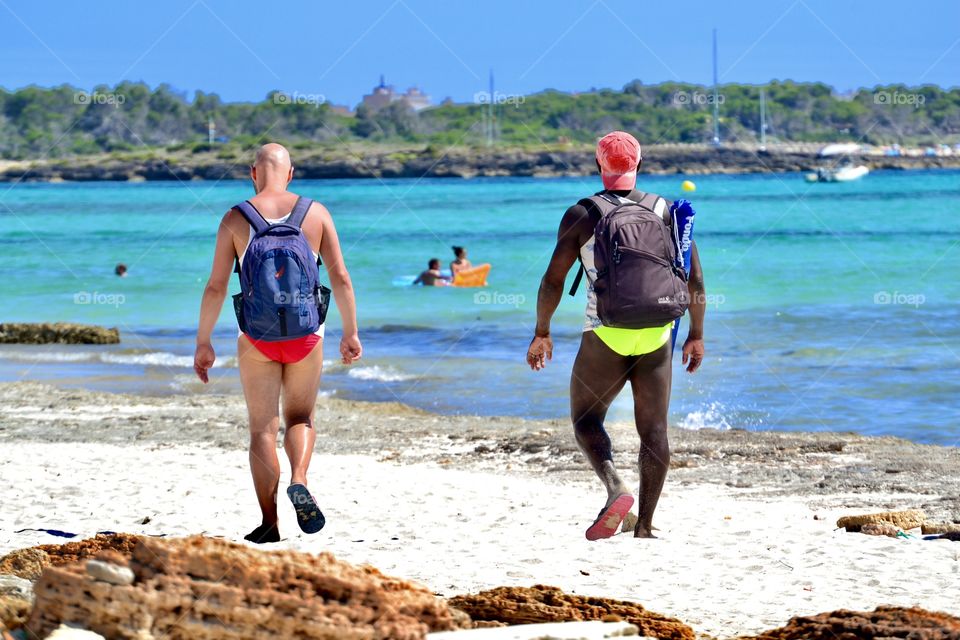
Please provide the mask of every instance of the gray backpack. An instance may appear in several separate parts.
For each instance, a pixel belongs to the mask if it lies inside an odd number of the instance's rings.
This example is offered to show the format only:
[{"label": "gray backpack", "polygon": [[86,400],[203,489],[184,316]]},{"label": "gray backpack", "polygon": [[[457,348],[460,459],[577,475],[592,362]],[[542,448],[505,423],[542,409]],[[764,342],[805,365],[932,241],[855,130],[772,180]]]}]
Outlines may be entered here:
[{"label": "gray backpack", "polygon": [[[594,284],[599,318],[604,326],[632,329],[660,327],[682,316],[690,305],[686,272],[676,266],[676,248],[670,224],[671,219],[668,203],[656,194],[635,191],[623,202],[614,195],[602,192],[579,202],[590,212],[599,212],[599,220],[595,227],[594,261],[597,272]],[[582,265],[569,294],[574,295],[583,274]]]}]

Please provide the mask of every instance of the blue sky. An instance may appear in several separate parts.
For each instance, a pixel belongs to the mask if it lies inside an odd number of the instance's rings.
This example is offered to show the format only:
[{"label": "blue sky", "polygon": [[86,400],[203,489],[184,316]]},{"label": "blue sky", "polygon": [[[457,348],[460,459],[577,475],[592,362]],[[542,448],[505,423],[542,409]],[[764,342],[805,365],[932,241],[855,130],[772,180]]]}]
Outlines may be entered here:
[{"label": "blue sky", "polygon": [[841,90],[884,83],[960,85],[960,0],[906,3],[890,0],[755,0],[647,2],[624,0],[398,0],[253,2],[249,0],[167,0],[163,2],[0,0],[0,85],[8,89],[34,84],[45,86],[67,83],[86,89],[123,80],[145,81],[153,86],[165,81],[190,94],[197,89],[215,92],[227,100],[261,100],[271,89],[321,95],[331,102],[355,105],[382,74],[400,89],[417,84],[438,101],[448,96],[464,102],[486,88],[489,69],[495,70],[498,92],[523,94],[550,88],[572,91],[601,87],[619,88],[634,78],[650,83],[668,80],[710,82],[710,29],[719,28],[721,81],[756,83],[775,78],[826,82]]}]

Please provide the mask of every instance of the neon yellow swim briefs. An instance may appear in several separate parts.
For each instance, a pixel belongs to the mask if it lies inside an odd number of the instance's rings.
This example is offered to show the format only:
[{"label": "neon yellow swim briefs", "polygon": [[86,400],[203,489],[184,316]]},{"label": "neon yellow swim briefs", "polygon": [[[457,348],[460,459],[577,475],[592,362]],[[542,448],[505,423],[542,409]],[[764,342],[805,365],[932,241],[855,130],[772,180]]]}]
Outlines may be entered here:
[{"label": "neon yellow swim briefs", "polygon": [[671,337],[673,322],[669,322],[662,327],[658,327],[639,329],[627,329],[602,326],[596,327],[593,331],[610,349],[622,356],[636,356],[651,353],[662,347]]}]

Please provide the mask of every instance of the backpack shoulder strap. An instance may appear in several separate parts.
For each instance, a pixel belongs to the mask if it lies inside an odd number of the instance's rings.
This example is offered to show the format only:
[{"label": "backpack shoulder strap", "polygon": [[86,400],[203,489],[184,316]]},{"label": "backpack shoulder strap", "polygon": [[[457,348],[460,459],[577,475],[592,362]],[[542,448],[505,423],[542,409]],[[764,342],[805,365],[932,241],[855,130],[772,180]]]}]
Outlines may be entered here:
[{"label": "backpack shoulder strap", "polygon": [[248,200],[237,204],[234,208],[240,212],[253,229],[256,234],[268,228],[270,225],[254,206]]},{"label": "backpack shoulder strap", "polygon": [[581,259],[578,270],[571,287],[568,293],[571,297],[575,297],[585,272],[583,264]]},{"label": "backpack shoulder strap", "polygon": [[[598,214],[595,219],[597,223],[604,215],[620,204],[613,201],[605,193],[601,191],[589,197],[579,200],[577,204],[584,207],[589,216],[593,216],[594,211]],[[579,266],[578,270],[568,294],[574,298],[585,273],[585,269],[578,255]]]},{"label": "backpack shoulder strap", "polygon": [[672,217],[670,211],[669,203],[662,197],[656,194],[636,191],[630,195],[632,196],[636,195],[640,197],[635,201],[642,206],[652,211],[662,219],[667,226],[672,226]]},{"label": "backpack shoulder strap", "polygon": [[[232,207],[240,212],[251,227],[252,227],[254,235],[269,227],[269,224],[254,206],[248,201],[244,201]],[[234,273],[241,274],[241,266],[238,255],[234,255]]]},{"label": "backpack shoulder strap", "polygon": [[[299,196],[291,213],[286,224],[301,228],[307,214],[314,201],[310,198]],[[318,267],[322,265],[322,260],[318,252],[316,263]]]},{"label": "backpack shoulder strap", "polygon": [[[592,202],[598,206],[604,214],[616,207],[621,205],[622,203],[618,197],[610,194],[605,191],[601,191],[584,200]],[[604,204],[611,205],[605,208]]]},{"label": "backpack shoulder strap", "polygon": [[597,219],[602,216],[605,210],[602,204],[603,200],[596,196],[590,196],[592,197],[583,198],[576,203],[581,206],[583,206],[589,217],[597,217]]},{"label": "backpack shoulder strap", "polygon": [[312,199],[300,196],[297,200],[293,209],[286,223],[295,227],[300,228],[310,207],[313,203]]}]

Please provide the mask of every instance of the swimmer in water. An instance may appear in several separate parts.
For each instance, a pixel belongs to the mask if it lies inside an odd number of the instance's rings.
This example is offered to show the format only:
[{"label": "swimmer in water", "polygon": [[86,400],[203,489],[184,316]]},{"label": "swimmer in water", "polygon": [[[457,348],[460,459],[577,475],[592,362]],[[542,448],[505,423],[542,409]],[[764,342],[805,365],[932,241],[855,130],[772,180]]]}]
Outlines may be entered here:
[{"label": "swimmer in water", "polygon": [[428,263],[428,268],[420,274],[412,284],[416,285],[420,284],[426,286],[447,286],[451,278],[440,273],[440,260],[436,258],[431,258]]},{"label": "swimmer in water", "polygon": [[458,272],[471,269],[473,266],[467,258],[467,252],[464,247],[454,246],[452,248],[456,259],[450,263],[450,270],[453,277],[455,277]]}]

